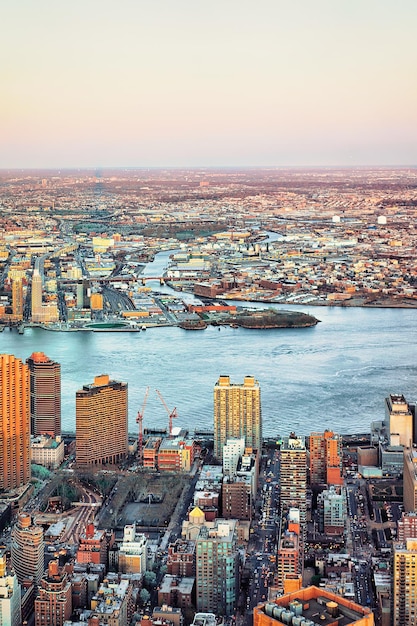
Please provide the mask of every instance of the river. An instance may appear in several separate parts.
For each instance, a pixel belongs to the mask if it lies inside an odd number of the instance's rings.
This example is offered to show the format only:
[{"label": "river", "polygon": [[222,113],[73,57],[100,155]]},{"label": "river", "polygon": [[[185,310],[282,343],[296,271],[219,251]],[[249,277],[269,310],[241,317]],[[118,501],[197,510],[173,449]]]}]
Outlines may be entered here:
[{"label": "river", "polygon": [[[85,384],[91,383],[96,375],[107,373],[114,379],[127,382],[129,386],[129,432],[137,432],[136,413],[142,404],[146,387],[151,387],[144,417],[144,427],[168,427],[168,416],[154,389],[160,390],[170,410],[177,407],[178,417],[174,425],[191,429],[213,429],[213,387],[220,374],[230,375],[233,382],[242,382],[245,375],[254,375],[261,387],[264,436],[286,435],[291,431],[304,435],[329,428],[342,433],[366,432],[370,429],[370,421],[384,418],[384,398],[390,393],[403,393],[409,403],[416,399],[416,345],[417,309],[372,309],[329,307],[292,307],[312,314],[322,320],[316,327],[301,329],[252,330],[226,327],[219,328],[209,327],[203,331],[187,331],[174,327],[157,328],[137,333],[61,333],[28,328],[23,335],[7,330],[0,334],[1,352],[13,354],[25,360],[34,351],[43,351],[51,358],[61,363],[62,389],[62,429],[75,431],[75,392]],[[147,275],[158,275],[170,253],[160,253],[150,267],[144,268]]]}]

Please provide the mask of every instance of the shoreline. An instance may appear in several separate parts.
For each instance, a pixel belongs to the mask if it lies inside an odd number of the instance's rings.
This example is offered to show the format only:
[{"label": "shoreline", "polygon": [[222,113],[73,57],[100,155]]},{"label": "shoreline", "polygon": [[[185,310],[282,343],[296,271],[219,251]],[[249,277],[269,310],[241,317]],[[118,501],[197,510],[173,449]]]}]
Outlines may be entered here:
[{"label": "shoreline", "polygon": [[[241,324],[234,315],[229,319],[213,321],[204,320],[206,327],[190,325],[186,322],[180,321],[176,323],[170,322],[150,324],[143,324],[139,326],[130,326],[116,327],[118,323],[114,321],[115,327],[108,326],[98,327],[85,326],[81,327],[68,327],[35,323],[21,323],[17,325],[0,324],[0,333],[7,329],[11,330],[16,329],[22,335],[25,328],[38,328],[52,332],[106,332],[139,333],[153,328],[170,327],[177,327],[186,330],[203,330],[208,326],[216,327],[224,326],[237,327],[249,329],[265,330],[283,328],[308,328],[317,325],[321,320],[306,313],[305,315],[313,319],[312,322],[297,324],[274,324],[270,325],[258,324]],[[357,298],[346,301],[322,302],[318,301],[305,303],[282,301],[278,302],[257,298],[246,298],[217,296],[215,297],[204,297],[203,300],[215,303],[220,301],[241,303],[243,309],[246,302],[265,305],[265,309],[256,310],[266,312],[276,306],[295,307],[337,308],[386,309],[402,309],[406,310],[417,309],[417,301],[408,302],[388,300],[376,300],[372,302],[364,302]],[[186,293],[190,295],[194,293],[180,290],[170,285],[176,293]],[[288,313],[297,313],[288,309]],[[248,307],[247,312],[254,311]]]}]

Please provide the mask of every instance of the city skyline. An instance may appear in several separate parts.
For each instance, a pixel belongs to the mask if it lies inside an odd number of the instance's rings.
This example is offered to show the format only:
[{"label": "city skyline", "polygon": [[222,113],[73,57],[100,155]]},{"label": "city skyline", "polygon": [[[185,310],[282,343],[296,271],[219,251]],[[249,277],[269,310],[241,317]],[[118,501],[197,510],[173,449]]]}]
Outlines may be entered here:
[{"label": "city skyline", "polygon": [[125,1],[122,5],[93,0],[86,5],[78,0],[62,8],[49,0],[34,5],[26,0],[20,3],[7,2],[2,14],[4,27],[3,48],[4,63],[1,111],[0,168],[100,167],[263,166],[411,165],[417,163],[417,89],[413,78],[417,59],[414,38],[417,16],[416,4],[407,0],[399,7],[385,1],[332,3],[328,0],[293,3],[265,0],[261,4],[214,1],[208,9],[185,0],[170,4]]}]

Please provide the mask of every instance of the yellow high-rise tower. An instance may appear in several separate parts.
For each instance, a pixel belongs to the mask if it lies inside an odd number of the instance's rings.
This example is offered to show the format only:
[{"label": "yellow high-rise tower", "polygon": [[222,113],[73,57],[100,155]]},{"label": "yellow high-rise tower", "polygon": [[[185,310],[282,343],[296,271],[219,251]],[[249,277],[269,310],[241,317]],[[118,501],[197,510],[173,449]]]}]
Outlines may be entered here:
[{"label": "yellow high-rise tower", "polygon": [[417,602],[416,585],[415,581],[417,576],[417,539],[408,539],[403,543],[394,543],[393,580],[393,609],[392,622],[393,626],[415,626],[417,618]]},{"label": "yellow high-rise tower", "polygon": [[261,400],[259,383],[251,376],[245,376],[243,384],[230,383],[230,376],[220,376],[214,388],[214,454],[218,459],[222,459],[223,453],[223,446],[228,438],[245,438],[245,446],[260,453],[262,444]]},{"label": "yellow high-rise tower", "polygon": [[0,491],[13,489],[25,484],[29,481],[31,476],[30,467],[30,420],[29,389],[29,374],[28,367],[19,359],[12,355],[1,354],[0,359],[0,377],[1,391],[0,395],[1,411],[0,446]]},{"label": "yellow high-rise tower", "polygon": [[84,385],[82,389],[76,392],[76,459],[77,465],[84,466],[107,464],[115,464],[121,461],[126,457],[128,450],[128,388],[126,383],[114,381],[110,381],[108,374],[95,377],[93,384]]}]

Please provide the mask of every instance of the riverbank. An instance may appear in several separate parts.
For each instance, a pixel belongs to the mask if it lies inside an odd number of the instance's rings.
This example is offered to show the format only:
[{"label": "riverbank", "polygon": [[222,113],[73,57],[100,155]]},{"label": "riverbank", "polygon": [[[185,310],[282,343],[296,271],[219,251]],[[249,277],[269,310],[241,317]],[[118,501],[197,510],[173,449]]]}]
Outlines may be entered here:
[{"label": "riverbank", "polygon": [[247,293],[237,292],[227,292],[214,296],[199,296],[188,290],[190,284],[180,284],[179,282],[167,281],[166,285],[177,293],[189,294],[197,298],[201,297],[205,300],[214,302],[223,301],[227,302],[232,300],[244,303],[258,303],[266,305],[271,305],[329,307],[383,308],[417,309],[417,299],[411,298],[394,298],[386,296],[374,295],[353,296],[346,298],[341,295],[340,299],[334,298],[330,299],[326,296],[313,296],[310,294],[288,294],[288,297],[284,296],[271,296],[269,292],[263,296],[258,291],[255,295]]}]

